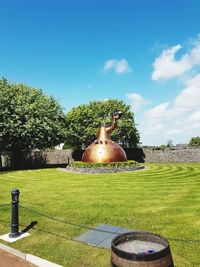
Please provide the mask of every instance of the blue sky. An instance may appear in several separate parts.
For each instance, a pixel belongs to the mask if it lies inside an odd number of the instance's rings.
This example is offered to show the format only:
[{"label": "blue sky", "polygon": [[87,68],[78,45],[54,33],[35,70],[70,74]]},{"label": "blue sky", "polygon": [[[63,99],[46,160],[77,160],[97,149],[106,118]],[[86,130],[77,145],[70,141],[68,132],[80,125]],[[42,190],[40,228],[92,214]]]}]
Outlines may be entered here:
[{"label": "blue sky", "polygon": [[94,100],[101,100],[113,98],[121,99],[132,106],[141,136],[141,140],[144,145],[155,145],[166,144],[170,139],[175,143],[187,143],[192,136],[200,135],[200,22],[199,18],[200,6],[200,0],[171,0],[167,1],[155,0],[59,0],[25,0],[0,0],[1,15],[0,20],[0,76],[4,76],[12,82],[23,82],[34,87],[41,88],[46,94],[55,96],[67,112],[74,106]]}]

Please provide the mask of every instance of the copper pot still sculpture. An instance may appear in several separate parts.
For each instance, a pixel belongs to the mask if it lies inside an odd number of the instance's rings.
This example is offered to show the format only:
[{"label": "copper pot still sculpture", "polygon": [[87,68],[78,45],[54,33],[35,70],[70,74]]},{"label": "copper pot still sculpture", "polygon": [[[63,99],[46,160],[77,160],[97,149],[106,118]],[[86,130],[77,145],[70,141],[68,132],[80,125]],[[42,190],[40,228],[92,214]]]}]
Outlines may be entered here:
[{"label": "copper pot still sculpture", "polygon": [[122,115],[122,111],[119,111],[114,113],[111,127],[105,127],[103,124],[99,129],[97,139],[85,149],[85,152],[83,153],[82,160],[84,162],[100,163],[107,162],[122,162],[127,161],[126,153],[120,145],[111,140],[110,135],[111,132],[116,129],[118,119],[120,119]]}]

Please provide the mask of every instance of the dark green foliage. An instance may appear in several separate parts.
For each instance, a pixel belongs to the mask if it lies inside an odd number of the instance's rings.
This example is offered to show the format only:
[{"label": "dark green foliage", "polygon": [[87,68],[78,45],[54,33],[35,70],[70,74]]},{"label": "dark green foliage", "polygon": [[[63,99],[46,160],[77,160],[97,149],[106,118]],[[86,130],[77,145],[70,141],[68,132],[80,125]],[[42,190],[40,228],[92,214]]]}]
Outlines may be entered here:
[{"label": "dark green foliage", "polygon": [[73,146],[71,144],[65,143],[63,147],[63,149],[73,149]]},{"label": "dark green foliage", "polygon": [[200,137],[198,136],[196,137],[192,137],[189,143],[189,146],[194,147],[200,147]]},{"label": "dark green foliage", "polygon": [[133,168],[141,166],[138,162],[131,160],[132,161],[123,162],[119,162],[105,163],[107,162],[101,163],[92,163],[88,162],[76,161],[71,162],[68,166],[70,167],[81,168]]},{"label": "dark green foliage", "polygon": [[60,143],[64,140],[65,134],[65,127],[66,119],[61,107],[55,99],[47,96],[40,90],[21,84],[14,84],[10,83],[4,78],[0,80],[0,150],[11,151],[15,153],[23,150],[40,149],[52,147]]},{"label": "dark green foliage", "polygon": [[169,147],[170,146],[166,145],[163,144],[155,148],[155,150],[166,150],[164,149]]},{"label": "dark green foliage", "polygon": [[70,144],[76,148],[87,147],[90,143],[94,141],[97,135],[98,129],[103,122],[108,128],[112,123],[112,117],[113,113],[119,110],[123,112],[122,119],[118,121],[118,127],[111,135],[111,139],[121,144],[124,148],[129,147],[136,147],[139,142],[139,134],[136,128],[134,119],[134,115],[130,108],[130,106],[126,105],[123,101],[115,99],[104,101],[93,101],[86,105],[82,105],[75,107],[67,113],[67,138],[66,143]]}]

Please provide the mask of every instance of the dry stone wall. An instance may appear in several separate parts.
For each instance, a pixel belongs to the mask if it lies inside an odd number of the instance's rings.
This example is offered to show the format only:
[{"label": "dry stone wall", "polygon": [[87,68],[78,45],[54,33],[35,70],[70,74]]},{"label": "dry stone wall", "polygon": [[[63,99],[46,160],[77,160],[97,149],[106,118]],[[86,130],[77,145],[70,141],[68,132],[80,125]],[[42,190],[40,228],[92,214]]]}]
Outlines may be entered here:
[{"label": "dry stone wall", "polygon": [[0,169],[9,168],[19,169],[36,168],[48,167],[53,166],[51,167],[58,165],[67,165],[72,159],[72,151],[70,150],[54,150],[52,151],[32,151],[31,153],[27,154],[22,153],[18,155],[17,162],[18,164],[14,166],[12,164],[13,157],[12,153],[8,152],[1,152],[0,155]]},{"label": "dry stone wall", "polygon": [[55,151],[48,152],[44,152],[44,155],[46,159],[46,164],[49,165],[67,164],[72,160],[72,151],[70,150],[53,150]]},{"label": "dry stone wall", "polygon": [[[182,149],[174,147],[170,148],[160,149],[151,147],[151,148],[130,149],[126,152],[129,159],[135,160],[139,162],[155,162],[159,163],[170,162],[174,163],[183,162],[200,162],[200,148],[186,148]],[[38,168],[47,166],[66,165],[72,160],[81,160],[81,156],[83,151],[73,152],[69,149],[65,150],[56,150],[47,152],[35,151],[30,154],[28,158],[22,158],[20,161],[21,165],[19,165],[19,168]],[[11,168],[10,153],[1,153],[0,162],[0,170],[7,168]]]},{"label": "dry stone wall", "polygon": [[180,148],[173,147],[171,148],[166,148],[162,150],[162,149],[159,150],[155,148],[143,148],[143,151],[145,155],[145,159],[144,157],[145,162],[200,162],[200,148],[184,148],[180,149]]},{"label": "dry stone wall", "polygon": [[[129,151],[126,151],[128,158],[128,159],[132,159],[141,162],[196,162],[200,162],[200,148],[180,148],[172,147],[170,148],[161,149],[155,148],[145,148],[133,149]],[[46,155],[46,160],[47,164],[66,164],[70,161],[74,159],[77,160],[81,160],[82,150],[78,158],[75,152],[73,155],[71,150],[60,150],[62,151],[58,151],[48,152]]]}]

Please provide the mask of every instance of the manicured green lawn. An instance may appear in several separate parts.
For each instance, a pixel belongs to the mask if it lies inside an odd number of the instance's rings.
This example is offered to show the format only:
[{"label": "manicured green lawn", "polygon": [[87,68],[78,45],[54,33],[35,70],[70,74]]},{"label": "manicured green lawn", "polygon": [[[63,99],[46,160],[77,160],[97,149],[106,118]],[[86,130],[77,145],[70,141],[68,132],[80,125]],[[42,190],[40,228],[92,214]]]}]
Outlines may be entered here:
[{"label": "manicured green lawn", "polygon": [[[149,170],[128,173],[102,174],[82,174],[66,173],[56,169],[32,170],[0,173],[0,204],[10,203],[10,193],[13,188],[19,188],[21,192],[20,198],[21,204],[34,210],[54,216],[60,219],[92,227],[98,224],[106,224],[150,231],[166,236],[170,241],[171,248],[176,267],[195,267],[200,266],[200,164],[148,164]],[[16,249],[42,257],[67,267],[76,266],[98,267],[109,266],[110,250],[95,248],[69,240],[87,230],[53,221],[20,208],[20,221],[21,225],[27,225],[32,221],[38,221],[38,225],[30,231],[30,237],[11,245]],[[0,234],[9,232],[9,226],[5,221],[10,221],[10,207],[0,208]],[[58,237],[44,231],[52,232],[63,237]]]}]

